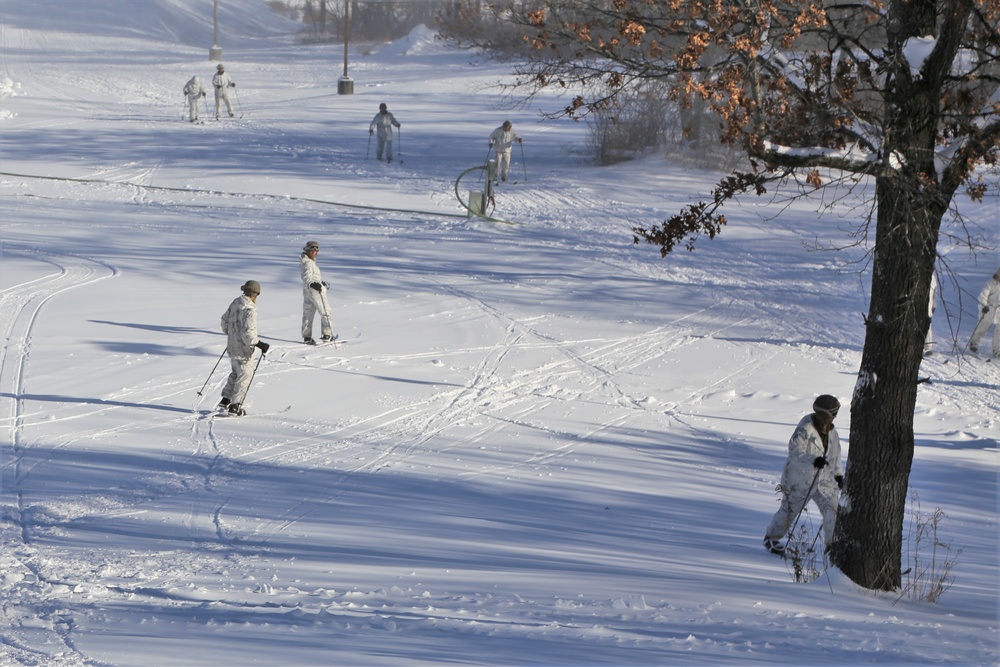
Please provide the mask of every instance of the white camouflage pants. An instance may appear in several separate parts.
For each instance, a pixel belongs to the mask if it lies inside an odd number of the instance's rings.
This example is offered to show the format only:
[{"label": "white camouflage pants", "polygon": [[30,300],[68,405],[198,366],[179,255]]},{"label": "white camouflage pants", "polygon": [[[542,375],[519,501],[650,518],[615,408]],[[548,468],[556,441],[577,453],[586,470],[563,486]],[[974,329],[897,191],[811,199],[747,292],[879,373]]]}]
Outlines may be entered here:
[{"label": "white camouflage pants", "polygon": [[189,117],[191,122],[197,121],[199,109],[198,108],[200,96],[190,95],[188,96],[189,108]]},{"label": "white camouflage pants", "polygon": [[810,497],[805,497],[809,487],[785,489],[780,507],[773,517],[765,534],[768,539],[781,540],[788,532],[794,519],[804,508],[810,499],[816,504],[820,511],[822,518],[825,545],[828,546],[832,543],[837,515],[838,501],[838,493],[836,489],[825,488],[821,485],[813,489]]},{"label": "white camouflage pants", "polygon": [[506,181],[508,177],[511,163],[511,150],[497,151],[496,155],[497,159],[498,172],[502,181]]},{"label": "white camouflage pants", "polygon": [[311,339],[315,315],[319,312],[321,324],[321,336],[333,337],[333,330],[329,315],[330,311],[325,288],[321,293],[306,286],[304,290],[304,299],[301,331],[303,339]]},{"label": "white camouflage pants", "polygon": [[[981,314],[970,340],[970,346],[974,348],[978,347],[981,340],[986,334],[992,325],[998,324],[998,329],[1000,329],[998,313],[994,312],[982,313]],[[992,352],[995,357],[1000,357],[1000,331],[994,330],[992,341]]]},{"label": "white camouflage pants", "polygon": [[242,403],[247,393],[252,377],[252,357],[234,357],[230,356],[231,368],[232,369],[221,395],[232,403],[237,404]]},{"label": "white camouflage pants", "polygon": [[377,139],[377,159],[381,160],[384,153],[387,160],[391,162],[393,160],[392,139],[391,137],[388,138],[380,136]]},{"label": "white camouflage pants", "polygon": [[223,100],[225,103],[229,116],[234,116],[233,104],[228,93],[226,92],[217,92],[215,98],[215,114],[217,118],[220,116]]}]

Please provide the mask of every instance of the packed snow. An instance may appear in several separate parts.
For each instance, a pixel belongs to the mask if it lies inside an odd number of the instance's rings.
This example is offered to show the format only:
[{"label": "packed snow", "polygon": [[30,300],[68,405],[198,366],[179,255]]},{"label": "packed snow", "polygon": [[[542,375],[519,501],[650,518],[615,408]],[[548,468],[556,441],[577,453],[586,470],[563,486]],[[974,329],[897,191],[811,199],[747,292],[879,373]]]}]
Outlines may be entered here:
[{"label": "packed snow", "polygon": [[[633,245],[629,226],[655,222],[708,195],[719,173],[655,154],[610,168],[591,165],[585,124],[540,117],[561,103],[552,94],[522,105],[496,87],[508,70],[473,52],[449,48],[423,27],[398,43],[351,48],[352,95],[337,95],[344,46],[297,44],[295,26],[259,2],[220,3],[220,45],[237,93],[237,117],[189,124],[181,88],[194,73],[210,80],[211,3],[188,0],[8,0],[2,4],[0,94],[0,279],[2,471],[0,539],[0,663],[7,665],[368,665],[997,664],[998,597],[997,456],[999,363],[963,350],[975,322],[975,295],[997,268],[999,198],[956,202],[970,232],[990,247],[977,253],[942,241],[942,301],[933,322],[937,350],[924,363],[915,419],[917,447],[911,480],[914,514],[945,513],[936,535],[953,566],[938,602],[861,590],[831,567],[807,583],[762,546],[789,437],[817,394],[831,393],[848,403],[857,378],[870,276],[860,230],[870,189],[824,194],[844,201],[821,213],[822,199],[748,198],[729,208],[722,237],[663,259],[649,246]],[[249,278],[260,282],[259,329],[271,349],[259,365],[240,419],[213,416],[228,367],[218,318]],[[512,182],[497,189],[494,221],[468,216],[456,197],[456,178],[487,159],[487,136],[507,118],[525,141],[513,153]],[[311,348],[300,342],[299,252],[316,239],[340,344]],[[376,161],[366,129],[382,101],[401,123],[395,164]],[[458,183],[463,196],[486,185],[475,170]],[[843,409],[836,424],[848,450],[850,412]],[[814,509],[803,520],[816,533]]]}]

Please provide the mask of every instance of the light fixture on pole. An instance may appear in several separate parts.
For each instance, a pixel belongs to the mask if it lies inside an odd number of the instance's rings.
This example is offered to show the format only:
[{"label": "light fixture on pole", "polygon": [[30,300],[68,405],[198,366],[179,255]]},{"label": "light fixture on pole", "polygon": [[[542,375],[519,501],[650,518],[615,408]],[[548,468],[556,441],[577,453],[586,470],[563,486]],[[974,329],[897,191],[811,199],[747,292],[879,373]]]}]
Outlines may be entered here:
[{"label": "light fixture on pole", "polygon": [[222,50],[218,43],[218,0],[214,0],[214,32],[213,45],[210,49],[209,56],[210,61],[214,61],[218,62],[222,60]]}]

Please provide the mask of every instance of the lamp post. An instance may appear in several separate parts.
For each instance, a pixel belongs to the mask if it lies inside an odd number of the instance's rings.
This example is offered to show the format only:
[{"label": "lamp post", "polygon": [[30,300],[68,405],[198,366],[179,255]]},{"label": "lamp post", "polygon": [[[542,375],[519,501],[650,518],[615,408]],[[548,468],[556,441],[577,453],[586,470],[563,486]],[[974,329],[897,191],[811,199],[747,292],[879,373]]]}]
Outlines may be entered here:
[{"label": "lamp post", "polygon": [[350,0],[345,0],[344,5],[345,9],[344,22],[344,60],[343,75],[338,81],[338,94],[345,95],[353,94],[354,90],[354,83],[348,74],[349,33],[350,26],[349,13]]},{"label": "lamp post", "polygon": [[214,61],[218,62],[222,60],[222,50],[218,43],[218,0],[214,0],[214,30],[213,45],[210,49],[209,56],[210,61]]}]

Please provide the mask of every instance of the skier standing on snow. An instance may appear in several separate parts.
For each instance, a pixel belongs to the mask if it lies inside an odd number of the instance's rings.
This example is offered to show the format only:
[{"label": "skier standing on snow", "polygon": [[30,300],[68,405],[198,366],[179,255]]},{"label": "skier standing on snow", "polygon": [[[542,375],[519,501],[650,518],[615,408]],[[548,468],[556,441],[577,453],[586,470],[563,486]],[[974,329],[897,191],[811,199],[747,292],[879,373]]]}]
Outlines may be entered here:
[{"label": "skier standing on snow", "polygon": [[979,318],[969,343],[969,349],[974,353],[978,351],[979,343],[991,326],[995,326],[992,341],[992,353],[994,357],[1000,357],[1000,268],[984,286],[977,300],[980,309]]},{"label": "skier standing on snow", "polygon": [[232,302],[221,318],[221,329],[227,336],[227,351],[230,357],[232,370],[223,390],[219,408],[228,408],[229,413],[236,416],[242,416],[246,413],[241,404],[245,397],[252,377],[251,362],[255,349],[260,349],[262,354],[266,354],[270,345],[259,340],[257,330],[257,317],[256,300],[261,291],[258,281],[248,280],[241,288],[242,294]]},{"label": "skier standing on snow", "polygon": [[384,152],[388,162],[393,162],[392,141],[392,127],[400,128],[400,124],[395,118],[391,112],[389,112],[385,103],[379,104],[379,111],[374,117],[370,124],[369,130],[370,136],[377,130],[377,159],[381,161]]},{"label": "skier standing on snow", "polygon": [[311,345],[317,344],[312,335],[314,318],[318,310],[321,318],[321,337],[324,342],[332,341],[334,337],[329,313],[330,309],[327,297],[328,284],[322,280],[321,272],[315,260],[319,251],[319,244],[315,241],[310,241],[305,244],[300,257],[300,273],[303,284],[303,299],[302,336],[305,343]]},{"label": "skier standing on snow", "polygon": [[513,130],[511,121],[507,120],[499,127],[492,132],[489,139],[489,145],[491,149],[495,148],[499,171],[501,180],[506,182],[508,178],[511,159],[511,154],[512,146],[515,141],[520,144],[523,142],[522,138]]},{"label": "skier standing on snow", "polygon": [[793,522],[811,498],[820,509],[826,547],[832,543],[837,514],[839,491],[844,485],[839,436],[833,424],[840,407],[839,401],[832,395],[821,395],[813,403],[813,413],[801,419],[789,441],[787,458],[779,487],[783,495],[780,507],[774,515],[766,532],[764,542],[765,547],[773,553],[783,555],[785,548],[780,541],[788,532]]},{"label": "skier standing on snow", "polygon": [[217,71],[212,80],[213,86],[215,90],[215,111],[216,121],[220,118],[222,102],[225,102],[229,117],[235,116],[231,96],[231,89],[235,89],[236,85],[229,77],[225,70],[224,65],[220,64],[217,67]]},{"label": "skier standing on snow", "polygon": [[207,95],[198,76],[193,76],[187,83],[182,91],[187,98],[189,105],[189,118],[192,123],[198,121],[198,106],[202,98]]}]

